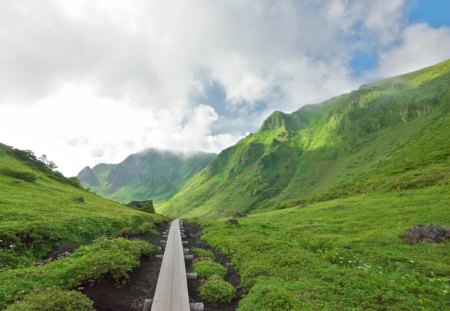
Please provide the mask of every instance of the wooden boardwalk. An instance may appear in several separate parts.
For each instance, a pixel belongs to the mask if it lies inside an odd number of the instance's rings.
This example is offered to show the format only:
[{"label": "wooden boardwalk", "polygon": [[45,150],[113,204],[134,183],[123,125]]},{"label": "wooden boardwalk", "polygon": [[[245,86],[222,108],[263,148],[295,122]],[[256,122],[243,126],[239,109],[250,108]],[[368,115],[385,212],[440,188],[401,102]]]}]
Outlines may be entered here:
[{"label": "wooden boardwalk", "polygon": [[151,309],[153,311],[189,311],[190,309],[185,264],[183,245],[181,237],[180,224],[180,220],[178,219],[172,221],[168,236],[156,289]]}]

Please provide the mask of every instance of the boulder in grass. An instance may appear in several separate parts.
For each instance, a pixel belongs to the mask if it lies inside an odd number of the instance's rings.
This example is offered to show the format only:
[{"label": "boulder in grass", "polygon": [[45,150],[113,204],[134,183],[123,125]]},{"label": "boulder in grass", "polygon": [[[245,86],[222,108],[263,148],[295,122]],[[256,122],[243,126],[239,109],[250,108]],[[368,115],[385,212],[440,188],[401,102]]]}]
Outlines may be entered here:
[{"label": "boulder in grass", "polygon": [[405,231],[403,239],[405,243],[409,244],[413,244],[422,241],[430,243],[442,243],[449,239],[450,239],[450,227],[446,227],[438,225],[432,225],[423,225],[414,227],[409,229]]},{"label": "boulder in grass", "polygon": [[235,225],[239,224],[238,219],[234,218],[230,218],[226,223],[228,224]]},{"label": "boulder in grass", "polygon": [[85,201],[83,197],[77,197],[73,200],[75,200],[75,202],[80,203],[85,203]]}]

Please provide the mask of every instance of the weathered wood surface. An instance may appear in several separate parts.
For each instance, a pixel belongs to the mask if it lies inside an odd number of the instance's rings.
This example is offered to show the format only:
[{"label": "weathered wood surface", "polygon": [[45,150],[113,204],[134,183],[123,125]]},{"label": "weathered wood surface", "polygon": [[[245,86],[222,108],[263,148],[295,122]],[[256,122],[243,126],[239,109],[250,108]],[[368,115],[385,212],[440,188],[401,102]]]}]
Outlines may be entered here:
[{"label": "weathered wood surface", "polygon": [[167,240],[166,246],[159,276],[151,310],[154,311],[189,311],[190,309],[185,264],[183,245],[182,243],[180,231],[180,220],[178,219],[172,221]]}]

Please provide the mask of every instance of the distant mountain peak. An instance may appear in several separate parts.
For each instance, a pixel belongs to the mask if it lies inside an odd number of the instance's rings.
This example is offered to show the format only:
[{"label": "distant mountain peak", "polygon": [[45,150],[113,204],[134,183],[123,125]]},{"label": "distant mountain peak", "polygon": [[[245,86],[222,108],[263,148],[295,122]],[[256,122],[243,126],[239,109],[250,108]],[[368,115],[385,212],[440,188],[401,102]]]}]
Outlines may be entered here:
[{"label": "distant mountain peak", "polygon": [[189,154],[184,154],[173,151],[161,150],[153,148],[149,148],[137,153],[129,155],[126,159],[117,164],[106,164],[102,163],[97,165],[93,168],[86,167],[78,174],[78,178],[83,186],[89,187],[95,192],[111,199],[126,203],[135,200],[145,200],[152,199],[156,201],[162,201],[167,199],[174,195],[184,184],[188,180],[195,174],[206,167],[215,157],[215,154],[201,152]]},{"label": "distant mountain peak", "polygon": [[288,131],[293,130],[298,130],[302,128],[306,127],[306,121],[302,120],[300,113],[294,114],[287,114],[283,112],[279,111],[275,111],[264,121],[260,129],[261,131],[274,130],[283,127]]},{"label": "distant mountain peak", "polygon": [[78,179],[86,186],[90,187],[99,185],[99,181],[97,177],[89,166],[87,166],[81,170],[77,176]]}]

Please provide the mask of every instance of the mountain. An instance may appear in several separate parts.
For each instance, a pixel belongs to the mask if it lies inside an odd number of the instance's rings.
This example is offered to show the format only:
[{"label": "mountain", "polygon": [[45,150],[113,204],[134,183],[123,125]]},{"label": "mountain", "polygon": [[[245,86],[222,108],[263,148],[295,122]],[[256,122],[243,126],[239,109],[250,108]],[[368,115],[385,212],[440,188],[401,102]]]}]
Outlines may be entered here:
[{"label": "mountain", "polygon": [[190,155],[183,155],[167,151],[162,151],[154,149],[149,149],[145,151],[128,156],[125,160],[118,164],[99,164],[92,168],[86,166],[77,176],[82,185],[89,188],[93,191],[100,195],[117,201],[126,203],[135,200],[143,200],[152,199],[158,201],[163,201],[173,196],[191,177],[204,168],[215,158],[215,154],[205,153],[197,153]]},{"label": "mountain", "polygon": [[221,216],[297,206],[303,206],[309,203],[359,194],[394,191],[400,189],[414,189],[450,183],[450,59],[437,65],[414,72],[364,85],[357,90],[328,100],[320,104],[305,106],[290,114],[275,112],[266,119],[259,131],[244,138],[235,145],[222,151],[208,166],[187,182],[177,195],[160,207],[159,211],[168,215],[199,216]]}]

